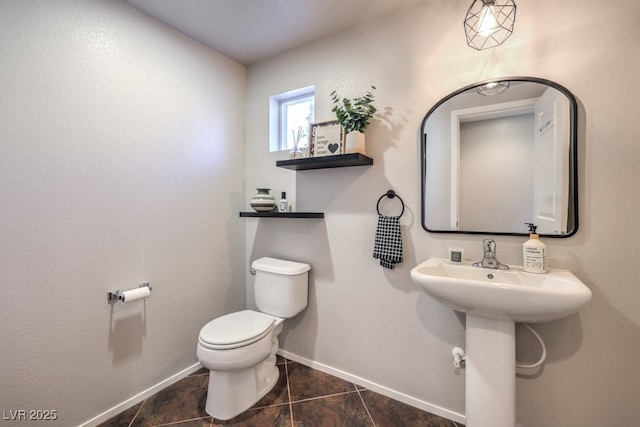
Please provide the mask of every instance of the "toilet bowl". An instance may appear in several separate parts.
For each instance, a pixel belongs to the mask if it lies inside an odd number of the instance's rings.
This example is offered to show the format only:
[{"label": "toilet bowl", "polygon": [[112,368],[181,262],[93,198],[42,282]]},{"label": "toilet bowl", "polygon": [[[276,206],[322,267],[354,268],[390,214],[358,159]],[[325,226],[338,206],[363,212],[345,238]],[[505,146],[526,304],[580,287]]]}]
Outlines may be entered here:
[{"label": "toilet bowl", "polygon": [[279,372],[275,364],[278,343],[277,336],[281,332],[284,319],[251,310],[245,310],[218,318],[208,323],[201,331],[198,339],[197,356],[203,366],[211,371],[205,411],[217,419],[226,420],[233,418],[252,406],[272,388],[278,380]]},{"label": "toilet bowl", "polygon": [[260,258],[251,265],[256,270],[254,287],[257,307],[260,311],[246,310],[228,314],[208,322],[200,331],[197,347],[197,356],[201,364],[210,371],[209,383],[205,409],[208,414],[219,420],[229,420],[250,408],[272,389],[279,377],[279,371],[276,365],[276,354],[278,347],[278,336],[282,330],[285,319],[294,316],[306,308],[308,296],[308,265],[271,258]]}]

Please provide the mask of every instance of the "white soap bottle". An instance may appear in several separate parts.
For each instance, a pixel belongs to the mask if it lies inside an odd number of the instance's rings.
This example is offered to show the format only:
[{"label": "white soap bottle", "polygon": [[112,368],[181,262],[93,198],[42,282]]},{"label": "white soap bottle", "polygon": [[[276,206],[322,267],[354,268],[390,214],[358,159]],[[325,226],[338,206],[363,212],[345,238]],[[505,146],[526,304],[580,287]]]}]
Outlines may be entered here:
[{"label": "white soap bottle", "polygon": [[547,269],[546,262],[546,245],[539,240],[539,236],[536,232],[537,226],[531,223],[526,223],[529,227],[530,239],[523,244],[523,268],[525,272],[536,273],[546,273]]}]

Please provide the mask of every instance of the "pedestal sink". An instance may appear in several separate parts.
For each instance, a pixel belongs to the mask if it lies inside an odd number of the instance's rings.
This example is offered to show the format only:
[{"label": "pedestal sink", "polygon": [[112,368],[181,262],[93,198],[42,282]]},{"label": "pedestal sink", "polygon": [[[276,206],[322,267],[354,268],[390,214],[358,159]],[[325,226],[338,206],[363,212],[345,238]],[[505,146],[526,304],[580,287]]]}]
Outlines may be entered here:
[{"label": "pedestal sink", "polygon": [[576,312],[591,299],[591,291],[577,277],[567,270],[551,269],[545,274],[525,273],[521,267],[511,266],[511,270],[498,270],[475,267],[468,263],[454,264],[443,258],[430,258],[411,270],[411,277],[428,295],[457,311],[466,313],[466,340],[465,407],[467,427],[514,427],[516,423],[515,398],[515,322],[543,322],[555,320]]}]

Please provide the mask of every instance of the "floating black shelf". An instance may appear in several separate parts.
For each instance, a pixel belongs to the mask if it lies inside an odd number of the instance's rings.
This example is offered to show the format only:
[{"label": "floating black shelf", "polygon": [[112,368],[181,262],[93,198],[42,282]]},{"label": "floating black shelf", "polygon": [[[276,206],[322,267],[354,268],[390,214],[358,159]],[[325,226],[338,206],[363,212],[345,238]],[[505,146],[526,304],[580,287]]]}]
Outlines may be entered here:
[{"label": "floating black shelf", "polygon": [[304,170],[328,168],[346,167],[353,166],[365,166],[373,164],[373,159],[365,155],[358,153],[351,153],[346,154],[318,157],[276,161],[276,166],[293,170]]},{"label": "floating black shelf", "polygon": [[240,212],[239,216],[242,217],[265,218],[324,218],[324,213],[320,212]]}]

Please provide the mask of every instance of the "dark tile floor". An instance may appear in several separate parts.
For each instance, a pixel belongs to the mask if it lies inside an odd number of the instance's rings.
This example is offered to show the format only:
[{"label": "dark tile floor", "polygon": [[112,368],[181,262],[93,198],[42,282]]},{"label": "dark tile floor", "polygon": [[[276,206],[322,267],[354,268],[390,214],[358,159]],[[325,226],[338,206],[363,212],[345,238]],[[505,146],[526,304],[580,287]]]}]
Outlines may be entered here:
[{"label": "dark tile floor", "polygon": [[208,371],[202,369],[170,386],[100,425],[99,427],[150,427],[154,426],[195,427],[236,426],[339,427],[375,426],[380,427],[457,427],[459,424],[386,397],[361,387],[290,360],[278,357],[280,377],[274,388],[254,406],[244,413],[231,420],[224,422],[213,419],[204,411],[208,381]]}]

